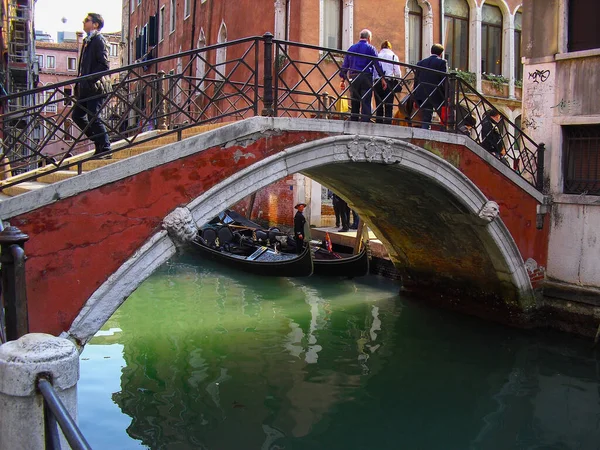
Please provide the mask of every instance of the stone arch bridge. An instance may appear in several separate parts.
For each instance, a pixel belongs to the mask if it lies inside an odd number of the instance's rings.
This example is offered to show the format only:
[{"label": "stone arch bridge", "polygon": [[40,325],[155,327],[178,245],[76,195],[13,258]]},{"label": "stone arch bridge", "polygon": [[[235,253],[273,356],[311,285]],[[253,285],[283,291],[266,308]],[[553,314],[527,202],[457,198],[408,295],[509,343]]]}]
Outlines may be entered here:
[{"label": "stone arch bridge", "polygon": [[[17,197],[0,202],[0,218],[31,236],[26,245],[30,331],[65,335],[84,345],[138,285],[176,252],[176,244],[162,226],[164,217],[178,207],[187,208],[198,225],[205,223],[225,207],[290,174],[300,172],[330,188],[349,201],[384,244],[395,266],[402,272],[404,285],[415,288],[434,287],[440,295],[470,301],[487,314],[526,313],[535,307],[535,270],[546,266],[548,234],[547,217],[538,213],[545,200],[532,186],[465,136],[421,129],[343,121],[254,117],[139,155]],[[496,219],[480,214],[490,200],[499,204],[500,212]]]}]

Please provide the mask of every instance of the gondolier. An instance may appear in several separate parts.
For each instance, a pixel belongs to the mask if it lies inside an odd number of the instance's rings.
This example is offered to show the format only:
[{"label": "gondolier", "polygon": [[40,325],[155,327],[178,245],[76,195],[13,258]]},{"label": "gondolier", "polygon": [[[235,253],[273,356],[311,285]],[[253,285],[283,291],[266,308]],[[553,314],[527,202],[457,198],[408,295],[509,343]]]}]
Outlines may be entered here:
[{"label": "gondolier", "polygon": [[297,203],[294,208],[298,210],[297,211],[294,217],[294,235],[296,244],[297,252],[301,253],[304,247],[304,242],[305,234],[304,229],[306,222],[303,212],[306,206],[306,203]]}]

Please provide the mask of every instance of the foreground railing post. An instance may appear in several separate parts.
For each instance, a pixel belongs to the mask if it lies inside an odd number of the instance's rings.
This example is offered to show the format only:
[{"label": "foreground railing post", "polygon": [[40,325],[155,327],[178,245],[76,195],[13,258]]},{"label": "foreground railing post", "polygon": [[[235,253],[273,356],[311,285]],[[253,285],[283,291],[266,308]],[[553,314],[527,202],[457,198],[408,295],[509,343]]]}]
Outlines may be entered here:
[{"label": "foreground railing post", "polygon": [[[43,375],[51,380],[58,397],[72,418],[76,421],[77,411],[77,391],[76,386],[79,376],[79,355],[75,346],[71,341],[46,334],[34,333],[26,335],[15,341],[8,342],[0,346],[0,449],[17,449],[40,450],[46,449],[46,437],[44,410],[44,402],[37,388],[38,377]],[[60,432],[61,449],[69,449],[68,443]]]},{"label": "foreground railing post", "polygon": [[456,110],[458,86],[457,85],[458,81],[457,77],[455,73],[449,73],[447,77],[447,89],[446,93],[448,101],[446,115],[446,131],[454,131],[456,128]]},{"label": "foreground railing post", "polygon": [[273,101],[273,35],[268,32],[263,35],[264,41],[264,86],[263,105],[264,105],[261,116],[274,116]]},{"label": "foreground railing post", "polygon": [[25,261],[24,244],[30,237],[23,233],[16,227],[8,227],[0,233],[0,244],[1,248],[0,259],[2,266],[2,290],[5,304],[6,336],[7,341],[15,340],[28,333],[28,314],[25,275]]},{"label": "foreground railing post", "polygon": [[544,186],[544,173],[545,143],[540,143],[537,148],[537,169],[536,173],[537,175],[536,184],[536,188],[541,192],[543,192]]},{"label": "foreground railing post", "polygon": [[164,131],[168,130],[167,115],[167,104],[166,99],[164,95],[164,81],[166,73],[162,70],[157,73],[157,95],[160,100],[160,107],[158,108],[158,112],[159,116],[157,126],[158,130]]}]

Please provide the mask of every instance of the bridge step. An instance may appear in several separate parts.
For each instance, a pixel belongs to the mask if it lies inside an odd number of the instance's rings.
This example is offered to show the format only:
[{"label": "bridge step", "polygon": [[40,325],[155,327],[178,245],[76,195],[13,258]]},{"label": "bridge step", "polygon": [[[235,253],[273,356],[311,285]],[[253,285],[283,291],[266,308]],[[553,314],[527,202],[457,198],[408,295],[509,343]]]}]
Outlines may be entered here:
[{"label": "bridge step", "polygon": [[35,181],[30,182],[24,182],[17,185],[6,188],[3,190],[3,194],[13,197],[21,194],[42,188],[48,186],[48,183],[43,183]]},{"label": "bridge step", "polygon": [[77,171],[66,170],[62,170],[50,174],[39,177],[36,181],[43,183],[53,183],[61,181],[77,176]]},{"label": "bridge step", "polygon": [[[71,167],[67,170],[63,170],[50,174],[44,174],[55,167],[49,164],[48,166],[36,169],[35,171],[23,173],[0,181],[0,186],[20,180],[29,177],[33,174],[38,174],[40,175],[36,182],[24,182],[19,184],[2,190],[2,196],[13,196],[36,189],[43,187],[49,184],[71,178],[77,175],[78,167],[76,166]],[[82,164],[82,171],[87,172],[146,152],[178,141],[178,134],[174,133],[143,143],[137,144],[133,143],[131,147],[120,151],[113,154],[112,159],[108,160],[90,160]],[[232,120],[227,122],[201,125],[189,128],[181,131],[181,139],[185,139],[212,130],[216,129],[233,122]],[[64,163],[74,163],[89,157],[93,155],[93,151],[88,151],[69,158],[65,159]],[[119,141],[112,144],[114,150],[127,145],[126,141]],[[147,138],[149,134],[159,134],[163,133],[157,130],[147,133],[141,134],[137,139],[142,139]]]}]

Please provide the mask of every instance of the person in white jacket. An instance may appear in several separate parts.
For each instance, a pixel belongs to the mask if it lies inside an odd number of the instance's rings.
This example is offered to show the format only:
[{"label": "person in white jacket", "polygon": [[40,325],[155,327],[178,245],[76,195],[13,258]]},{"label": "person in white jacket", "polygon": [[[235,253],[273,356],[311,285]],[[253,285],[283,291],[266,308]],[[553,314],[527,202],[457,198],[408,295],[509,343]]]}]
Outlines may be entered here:
[{"label": "person in white jacket", "polygon": [[[381,43],[381,48],[377,57],[391,61],[391,63],[381,62],[387,84],[385,89],[380,82],[376,82],[374,87],[376,104],[375,114],[377,123],[392,124],[394,93],[399,91],[401,79],[401,73],[398,56],[392,50],[392,45],[387,39]],[[379,79],[379,75],[375,72],[374,76]]]}]

